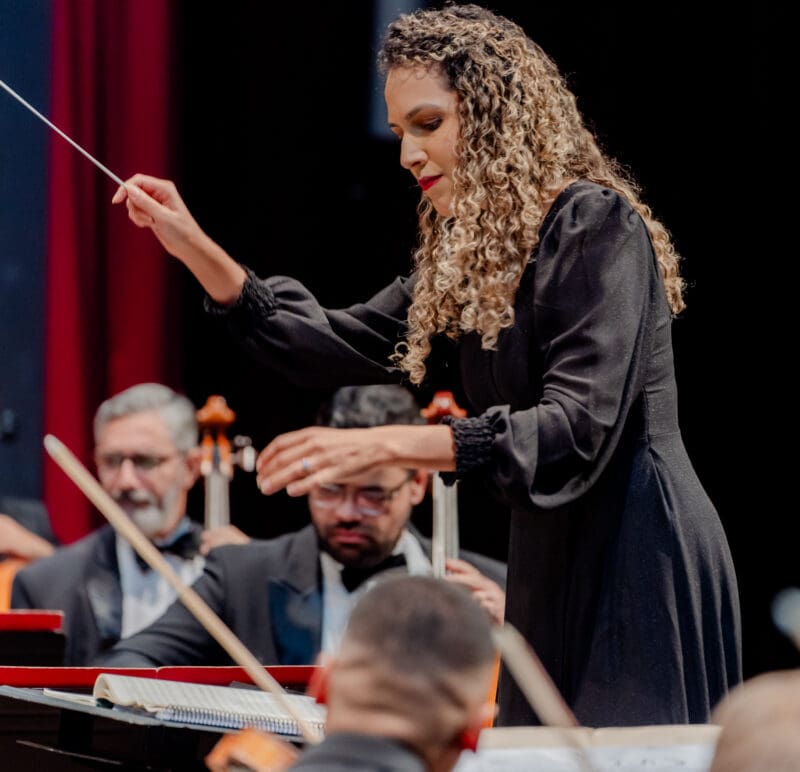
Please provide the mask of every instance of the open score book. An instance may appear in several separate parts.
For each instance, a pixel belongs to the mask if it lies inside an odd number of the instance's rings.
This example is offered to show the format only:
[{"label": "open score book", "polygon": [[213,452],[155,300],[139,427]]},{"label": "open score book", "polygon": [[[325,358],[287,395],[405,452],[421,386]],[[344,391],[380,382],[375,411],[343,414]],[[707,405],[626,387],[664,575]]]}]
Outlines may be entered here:
[{"label": "open score book", "polygon": [[[209,685],[103,673],[95,681],[93,696],[96,700],[119,707],[145,710],[161,720],[228,729],[238,729],[249,726],[273,733],[285,735],[300,735],[301,731],[295,719],[283,707],[275,696],[258,689]],[[313,697],[297,694],[285,694],[286,698],[313,729],[323,733],[326,715],[325,707],[316,703]]]}]

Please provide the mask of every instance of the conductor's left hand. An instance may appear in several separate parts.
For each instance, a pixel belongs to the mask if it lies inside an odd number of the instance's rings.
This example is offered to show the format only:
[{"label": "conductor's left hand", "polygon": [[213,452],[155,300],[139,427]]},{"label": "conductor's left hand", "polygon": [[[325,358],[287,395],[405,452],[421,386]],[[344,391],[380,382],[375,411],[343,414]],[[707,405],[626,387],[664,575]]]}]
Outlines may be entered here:
[{"label": "conductor's left hand", "polygon": [[306,495],[314,486],[334,482],[345,482],[350,478],[376,468],[397,465],[408,469],[449,470],[455,469],[455,455],[451,428],[445,425],[418,425],[392,424],[366,428],[348,428],[344,429],[314,426],[278,436],[263,449],[256,462],[257,481],[262,493],[270,494],[283,489],[291,496]]},{"label": "conductor's left hand", "polygon": [[257,483],[263,494],[270,494],[283,489],[291,496],[305,495],[316,485],[342,480],[392,462],[392,455],[390,451],[391,431],[405,428],[397,426],[359,429],[341,429],[326,427],[311,427],[281,435],[268,444],[259,455],[256,463]]}]

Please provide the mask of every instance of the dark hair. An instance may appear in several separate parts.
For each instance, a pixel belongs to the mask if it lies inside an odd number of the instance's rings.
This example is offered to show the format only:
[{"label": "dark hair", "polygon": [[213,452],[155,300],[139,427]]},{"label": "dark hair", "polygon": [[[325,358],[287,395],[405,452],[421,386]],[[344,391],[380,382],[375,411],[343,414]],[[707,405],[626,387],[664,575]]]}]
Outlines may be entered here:
[{"label": "dark hair", "polygon": [[402,672],[440,673],[469,671],[493,661],[495,654],[489,617],[464,587],[443,580],[422,576],[406,576],[386,580],[373,588],[357,603],[348,621],[345,638],[359,643],[369,648],[376,658],[387,661],[394,670]]},{"label": "dark hair", "polygon": [[317,424],[337,428],[364,428],[394,424],[419,424],[424,422],[420,414],[420,409],[412,394],[401,385],[371,385],[367,386],[349,386],[338,389],[333,395],[320,409],[317,416]]}]

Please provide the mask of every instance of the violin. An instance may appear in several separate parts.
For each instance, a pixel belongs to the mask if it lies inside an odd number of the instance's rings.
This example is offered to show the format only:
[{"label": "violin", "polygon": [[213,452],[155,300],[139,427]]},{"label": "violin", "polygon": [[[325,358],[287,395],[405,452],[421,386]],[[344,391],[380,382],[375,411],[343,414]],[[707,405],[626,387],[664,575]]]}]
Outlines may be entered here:
[{"label": "violin", "polygon": [[221,395],[211,395],[204,406],[195,413],[201,432],[201,453],[200,472],[204,479],[205,493],[204,516],[204,526],[207,530],[230,525],[229,487],[235,465],[248,472],[255,470],[256,454],[250,438],[240,435],[235,436],[232,442],[227,436],[227,431],[237,416]]},{"label": "violin", "polygon": [[[437,471],[432,478],[433,515],[432,520],[432,559],[433,575],[438,578],[443,578],[446,574],[446,560],[459,557],[459,537],[457,483],[451,486],[445,486]],[[466,411],[458,405],[451,391],[437,391],[428,407],[421,410],[421,415],[430,424],[438,424],[445,416],[466,417]]]},{"label": "violin", "polygon": [[[438,473],[434,473],[433,480],[432,563],[434,577],[443,578],[446,574],[446,560],[459,557],[459,535],[457,485],[445,486]],[[466,416],[466,411],[458,405],[451,391],[437,391],[427,408],[421,409],[421,415],[430,424],[437,424],[446,416],[461,418]],[[486,701],[495,706],[500,670],[500,655],[496,659],[489,694]],[[485,728],[493,727],[494,713],[485,720]]]}]

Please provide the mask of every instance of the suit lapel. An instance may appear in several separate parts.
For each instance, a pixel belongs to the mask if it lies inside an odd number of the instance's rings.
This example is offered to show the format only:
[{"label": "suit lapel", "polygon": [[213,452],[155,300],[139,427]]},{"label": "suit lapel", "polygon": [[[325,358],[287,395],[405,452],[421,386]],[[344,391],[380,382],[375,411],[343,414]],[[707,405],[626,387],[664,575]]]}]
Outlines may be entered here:
[{"label": "suit lapel", "polygon": [[118,641],[121,633],[122,597],[117,560],[115,531],[108,526],[100,533],[94,552],[90,557],[86,577],[86,590],[87,600],[92,613],[99,651]]},{"label": "suit lapel", "polygon": [[322,600],[320,586],[319,551],[316,534],[310,525],[298,532],[280,574],[269,580],[268,595],[270,616],[279,664],[287,665],[312,663],[320,649],[321,641]]}]

